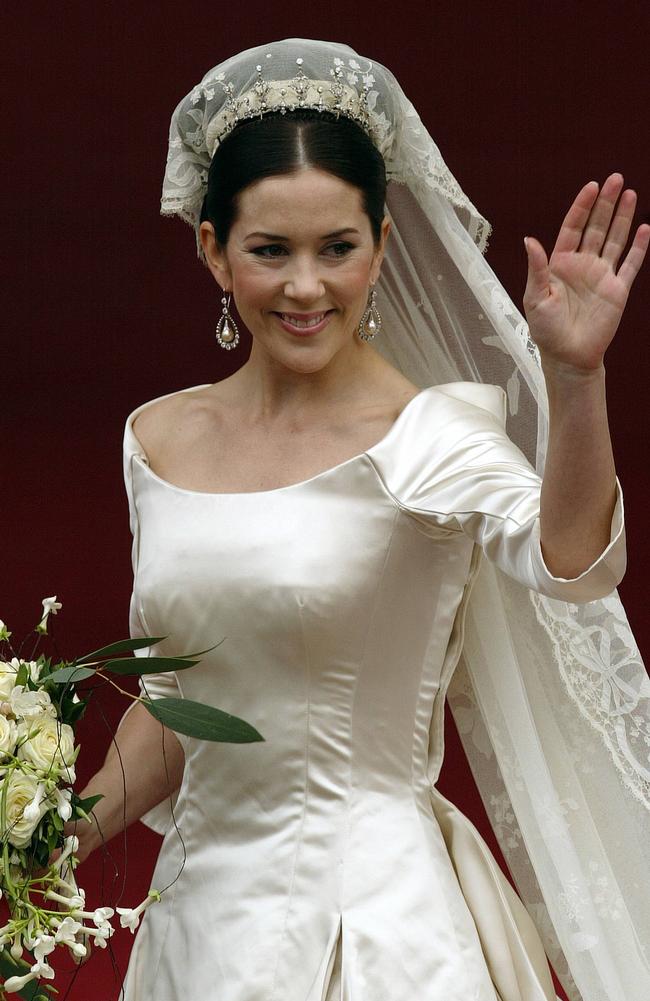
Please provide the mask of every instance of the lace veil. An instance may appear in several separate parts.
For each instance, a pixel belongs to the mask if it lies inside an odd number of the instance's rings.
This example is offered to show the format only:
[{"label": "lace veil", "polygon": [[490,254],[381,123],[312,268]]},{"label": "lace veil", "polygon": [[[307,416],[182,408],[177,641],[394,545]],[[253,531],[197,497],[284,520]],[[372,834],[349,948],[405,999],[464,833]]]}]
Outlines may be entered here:
[{"label": "lace veil", "polygon": [[[572,1001],[630,1001],[650,996],[650,683],[618,594],[578,606],[528,591],[484,559],[468,600],[463,649],[448,691],[449,702],[488,815],[517,887],[558,976]],[[542,476],[548,436],[548,403],[537,350],[524,320],[483,256],[491,228],[461,190],[410,101],[388,69],[361,56],[344,44],[289,38],[245,51],[212,68],[173,111],[160,212],[181,217],[195,228],[198,256],[203,258],[198,229],[208,170],[216,144],[238,121],[268,110],[304,106],[333,110],[360,120],[384,156],[389,182],[386,203],[393,225],[378,286],[378,305],[385,321],[376,348],[419,387],[467,379],[501,386],[507,394],[507,432]]]}]

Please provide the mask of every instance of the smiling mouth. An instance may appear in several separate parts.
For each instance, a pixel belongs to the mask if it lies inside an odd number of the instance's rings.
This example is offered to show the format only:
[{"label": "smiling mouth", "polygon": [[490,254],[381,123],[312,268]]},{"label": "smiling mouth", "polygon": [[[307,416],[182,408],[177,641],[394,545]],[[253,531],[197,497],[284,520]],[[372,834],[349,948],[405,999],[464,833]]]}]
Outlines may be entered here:
[{"label": "smiling mouth", "polygon": [[303,314],[277,313],[283,321],[296,327],[306,329],[317,326],[333,310],[328,310],[317,313]]}]

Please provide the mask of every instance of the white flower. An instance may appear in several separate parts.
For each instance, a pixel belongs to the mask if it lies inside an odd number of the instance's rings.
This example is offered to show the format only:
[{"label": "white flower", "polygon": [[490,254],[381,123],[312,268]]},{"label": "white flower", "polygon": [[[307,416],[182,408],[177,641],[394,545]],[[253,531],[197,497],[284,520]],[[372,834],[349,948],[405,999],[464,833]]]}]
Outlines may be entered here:
[{"label": "white flower", "polygon": [[57,944],[63,944],[72,946],[75,942],[75,937],[82,927],[81,923],[68,915],[60,923],[55,934],[54,939]]},{"label": "white flower", "polygon": [[11,692],[9,699],[14,715],[29,721],[38,720],[45,716],[56,717],[57,713],[56,707],[52,704],[49,694],[44,690],[30,690],[21,685],[16,685]]},{"label": "white flower", "polygon": [[42,964],[45,956],[52,952],[56,947],[55,937],[47,934],[40,934],[34,941],[34,943],[31,947],[38,962]]},{"label": "white flower", "polygon": [[40,771],[44,773],[49,773],[51,769],[63,770],[73,763],[76,757],[76,750],[74,744],[74,732],[72,727],[48,716],[44,716],[29,728],[30,737],[18,748],[18,758],[27,761]]},{"label": "white flower", "polygon": [[121,927],[125,928],[128,927],[131,931],[134,934],[139,924],[141,912],[137,909],[123,908],[118,906],[117,911],[120,915],[120,921]]},{"label": "white flower", "polygon": [[14,976],[9,978],[3,985],[4,990],[8,993],[14,993],[20,991],[28,983],[35,979],[35,975],[31,971],[23,976]]},{"label": "white flower", "polygon": [[17,667],[13,666],[15,661],[17,663],[16,657],[12,663],[4,662],[0,662],[0,701],[8,700],[13,689],[16,683],[17,675]]},{"label": "white flower", "polygon": [[76,835],[70,835],[65,837],[63,850],[61,854],[52,864],[53,868],[60,870],[64,862],[66,862],[69,856],[78,850],[80,841]]},{"label": "white flower", "polygon": [[51,614],[57,614],[62,607],[62,603],[56,600],[56,595],[42,600],[44,618]]},{"label": "white flower", "polygon": [[4,714],[0,713],[0,761],[7,755],[14,753],[15,748],[18,737],[18,728],[16,722],[12,719],[7,718]]},{"label": "white flower", "polygon": [[93,915],[93,920],[97,927],[105,927],[109,920],[115,913],[113,908],[105,906],[106,907],[97,908]]},{"label": "white flower", "polygon": [[134,909],[118,907],[116,909],[120,916],[120,923],[123,928],[128,927],[134,935],[139,924],[141,914],[156,900],[160,900],[160,893],[152,888],[145,899]]},{"label": "white flower", "polygon": [[88,916],[81,910],[85,903],[84,897],[78,893],[72,893],[58,894],[54,889],[50,889],[45,892],[44,897],[65,905],[67,909],[71,912],[73,917],[81,917]]},{"label": "white flower", "polygon": [[28,667],[29,676],[32,682],[36,682],[39,680],[42,666],[37,661],[27,661],[14,657],[11,661],[11,665],[17,673],[22,666]]},{"label": "white flower", "polygon": [[15,933],[13,943],[11,947],[10,952],[12,957],[17,960],[21,958],[23,953],[23,946],[21,937],[20,933]]},{"label": "white flower", "polygon": [[56,787],[52,794],[55,800],[57,811],[60,817],[65,821],[69,820],[72,812],[71,799],[72,789],[61,789]]},{"label": "white flower", "polygon": [[30,822],[34,820],[37,824],[43,814],[41,805],[45,795],[45,786],[41,781],[37,787],[33,800],[24,808],[23,815],[24,819]]},{"label": "white flower", "polygon": [[0,619],[0,641],[4,640],[8,640],[11,634],[3,620]]},{"label": "white flower", "polygon": [[6,780],[6,825],[2,831],[2,838],[6,837],[10,844],[17,848],[25,847],[30,843],[31,837],[43,814],[47,810],[42,807],[36,820],[30,819],[24,815],[25,808],[35,800],[39,784],[33,775],[26,774],[20,771],[14,771]]},{"label": "white flower", "polygon": [[97,929],[94,934],[94,943],[101,948],[107,948],[107,939],[113,934],[114,930],[110,925],[106,925]]},{"label": "white flower", "polygon": [[62,607],[62,604],[56,600],[56,595],[42,600],[43,611],[43,615],[41,620],[37,627],[37,632],[42,633],[47,633],[47,620],[49,615],[52,614],[56,615]]}]

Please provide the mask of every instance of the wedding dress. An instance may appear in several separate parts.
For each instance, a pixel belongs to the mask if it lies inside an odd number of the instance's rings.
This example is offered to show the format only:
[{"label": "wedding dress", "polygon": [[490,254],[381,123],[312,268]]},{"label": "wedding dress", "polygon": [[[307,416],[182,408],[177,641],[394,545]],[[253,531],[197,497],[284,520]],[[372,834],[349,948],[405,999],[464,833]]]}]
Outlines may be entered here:
[{"label": "wedding dress", "polygon": [[544,564],[539,535],[540,476],[505,432],[507,396],[499,386],[455,381],[423,389],[408,403],[385,436],[365,452],[294,485],[250,493],[207,493],[177,487],[154,473],[131,427],[140,407],[126,420],[124,466],[133,535],[132,635],[167,636],[151,653],[179,654],[220,644],[195,666],[176,674],[144,676],[150,696],[177,695],[216,706],[255,725],[265,741],[245,744],[207,742],[179,735],[187,757],[182,784],[171,805],[165,800],[141,819],[164,836],[151,885],[165,893],[146,911],[134,941],[125,983],[125,1001],[434,1001],[556,1001],[551,976],[536,928],[474,826],[435,789],[443,758],[443,707],[463,645],[466,603],[486,564],[542,595],[578,604],[611,594],[624,575],[626,560],[623,497],[619,480],[609,545],[588,569],[572,580],[554,577]]}]

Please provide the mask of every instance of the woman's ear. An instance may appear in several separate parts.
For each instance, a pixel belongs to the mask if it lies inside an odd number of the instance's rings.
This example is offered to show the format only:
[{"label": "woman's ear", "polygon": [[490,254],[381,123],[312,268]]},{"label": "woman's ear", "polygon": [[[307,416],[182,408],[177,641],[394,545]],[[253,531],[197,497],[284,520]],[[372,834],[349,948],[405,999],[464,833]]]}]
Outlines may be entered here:
[{"label": "woman's ear", "polygon": [[382,222],[379,243],[376,249],[371,268],[371,272],[370,276],[371,284],[375,284],[378,279],[385,251],[386,244],[391,228],[391,223],[389,217],[385,216]]},{"label": "woman's ear", "polygon": [[217,282],[226,292],[232,288],[230,270],[225,249],[217,242],[213,224],[204,220],[200,225],[199,236],[208,267]]}]

